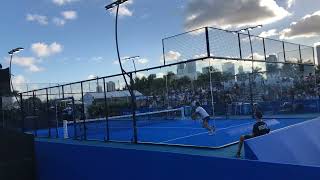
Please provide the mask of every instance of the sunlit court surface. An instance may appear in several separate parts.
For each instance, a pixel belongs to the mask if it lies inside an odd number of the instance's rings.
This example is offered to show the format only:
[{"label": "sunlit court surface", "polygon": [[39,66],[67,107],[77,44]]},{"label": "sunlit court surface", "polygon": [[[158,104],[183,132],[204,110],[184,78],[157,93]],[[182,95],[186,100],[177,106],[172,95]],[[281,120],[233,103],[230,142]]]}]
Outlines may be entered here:
[{"label": "sunlit court surface", "polygon": [[[118,0],[96,1],[74,0],[51,0],[32,2],[13,0],[4,2],[0,12],[4,26],[0,30],[3,39],[0,47],[3,51],[0,60],[0,150],[0,176],[0,180],[30,179],[43,180],[70,179],[84,180],[91,179],[150,179],[155,180],[178,179],[262,179],[319,180],[320,154],[320,67],[320,21],[320,0],[297,1],[293,0],[190,0],[182,1]],[[28,174],[34,178],[21,177]],[[2,172],[12,176],[4,176]]]},{"label": "sunlit court surface", "polygon": [[[226,119],[222,117],[211,118],[210,125],[216,126],[216,131],[211,135],[202,126],[201,120],[193,120],[189,117],[179,117],[179,108],[175,114],[176,118],[170,117],[155,117],[155,113],[148,117],[147,113],[143,114],[144,118],[138,116],[137,128],[138,132],[138,142],[159,144],[188,146],[214,148],[223,148],[237,143],[241,135],[252,133],[252,127],[256,120],[251,118],[233,119]],[[105,118],[86,120],[88,121],[85,125],[87,140],[104,141],[107,139],[108,133],[110,141],[121,142],[132,142],[133,133],[132,124],[129,117],[118,117],[107,120]],[[66,138],[84,140],[84,124],[78,121],[76,126],[71,121],[67,126],[67,131],[62,126],[50,129],[41,129],[36,132],[39,137],[48,137],[48,131],[51,131],[51,135],[62,139]],[[312,114],[303,118],[294,118],[294,116],[283,118],[275,118],[269,117],[264,120],[272,130],[275,130],[306,121],[311,119],[316,115]],[[107,121],[109,121],[109,129],[105,129],[107,126]],[[164,115],[166,114],[163,112],[155,112]]]}]

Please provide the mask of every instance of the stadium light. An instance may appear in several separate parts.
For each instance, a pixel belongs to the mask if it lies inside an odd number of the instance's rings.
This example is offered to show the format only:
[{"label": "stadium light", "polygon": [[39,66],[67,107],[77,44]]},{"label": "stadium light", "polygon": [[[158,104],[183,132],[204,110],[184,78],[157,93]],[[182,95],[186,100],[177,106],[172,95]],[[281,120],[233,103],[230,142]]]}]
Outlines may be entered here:
[{"label": "stadium light", "polygon": [[136,101],[133,84],[130,83],[130,86],[126,77],[127,75],[130,79],[130,82],[133,82],[132,73],[127,73],[124,69],[122,65],[119,47],[118,40],[118,22],[119,8],[121,4],[126,2],[129,0],[117,0],[112,3],[104,7],[108,11],[113,8],[116,8],[115,30],[115,34],[116,50],[120,67],[122,73],[121,73],[124,79],[126,86],[127,87],[131,97],[132,105],[132,109],[133,127],[133,133],[134,137],[133,138],[133,142],[136,143],[138,142],[137,137],[136,118]]},{"label": "stadium light", "polygon": [[11,55],[12,55],[21,51],[25,49],[21,47],[17,47],[19,48],[15,48],[9,51],[8,54]]},{"label": "stadium light", "polygon": [[13,55],[25,49],[21,47],[17,47],[19,48],[15,48],[9,51],[8,53],[10,56],[10,60],[9,67],[10,75],[12,75],[11,72],[12,63]]},{"label": "stadium light", "polygon": [[135,72],[136,74],[137,68],[136,70],[135,60],[138,58],[140,58],[140,56],[133,56],[131,57],[123,58],[122,61],[131,60],[132,60]]},{"label": "stadium light", "polygon": [[[17,47],[19,48],[15,48],[9,51],[8,54],[10,55],[9,70],[9,75],[10,77],[13,76],[12,73],[12,62],[14,54],[15,54],[22,51],[23,50],[25,49],[21,47]],[[13,93],[13,95],[15,91],[14,88],[12,81],[12,78],[10,78],[10,82]],[[19,104],[18,98],[14,95],[16,99],[16,100],[18,103]]]},{"label": "stadium light", "polygon": [[120,5],[125,2],[129,0],[118,0],[114,2],[106,6],[105,5],[106,10],[108,10]]}]

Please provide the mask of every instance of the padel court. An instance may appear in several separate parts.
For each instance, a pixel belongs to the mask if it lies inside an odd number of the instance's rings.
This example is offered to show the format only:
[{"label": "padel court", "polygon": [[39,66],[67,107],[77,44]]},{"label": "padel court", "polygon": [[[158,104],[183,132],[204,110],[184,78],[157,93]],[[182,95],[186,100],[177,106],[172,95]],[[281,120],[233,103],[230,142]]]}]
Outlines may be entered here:
[{"label": "padel court", "polygon": [[[163,144],[187,146],[191,146],[217,148],[222,148],[235,143],[238,141],[240,136],[246,134],[250,134],[255,120],[250,118],[244,119],[231,119],[219,118],[210,120],[210,125],[214,125],[217,129],[213,135],[209,135],[207,130],[203,128],[200,120],[192,120],[187,117],[183,119],[177,118],[167,119],[163,118],[154,118],[150,120],[141,119],[137,121],[137,138],[139,143],[148,143]],[[60,138],[66,138],[94,140],[102,141],[106,140],[108,135],[110,141],[129,142],[133,141],[133,130],[132,121],[128,118],[120,118],[106,121],[103,119],[86,120],[85,129],[83,122],[77,122],[75,127],[74,123],[69,123],[66,132],[66,127],[59,127],[50,129],[52,136]],[[264,119],[272,131],[278,129],[306,121],[311,118],[272,118],[268,119]],[[37,131],[37,136],[42,137],[48,136],[49,129],[42,129]]]}]

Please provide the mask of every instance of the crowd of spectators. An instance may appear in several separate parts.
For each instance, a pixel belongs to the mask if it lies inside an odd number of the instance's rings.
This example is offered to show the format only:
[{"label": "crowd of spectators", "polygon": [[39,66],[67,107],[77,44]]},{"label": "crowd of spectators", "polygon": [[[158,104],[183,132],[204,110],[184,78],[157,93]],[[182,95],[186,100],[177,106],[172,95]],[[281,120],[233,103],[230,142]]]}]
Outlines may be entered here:
[{"label": "crowd of spectators", "polygon": [[141,108],[157,109],[174,108],[185,106],[189,106],[196,101],[205,106],[211,106],[213,102],[217,108],[222,111],[226,109],[226,104],[241,103],[251,103],[252,100],[254,103],[277,102],[281,102],[281,103],[297,101],[298,100],[313,100],[318,99],[318,88],[315,82],[315,76],[311,74],[307,76],[302,76],[296,79],[290,78],[282,78],[273,83],[268,82],[262,78],[255,79],[251,84],[247,81],[238,82],[234,81],[224,82],[216,82],[212,83],[212,87],[210,87],[210,83],[197,85],[191,83],[177,88],[168,87],[163,89],[162,93],[158,94],[152,94],[145,99],[140,100],[138,103]]}]

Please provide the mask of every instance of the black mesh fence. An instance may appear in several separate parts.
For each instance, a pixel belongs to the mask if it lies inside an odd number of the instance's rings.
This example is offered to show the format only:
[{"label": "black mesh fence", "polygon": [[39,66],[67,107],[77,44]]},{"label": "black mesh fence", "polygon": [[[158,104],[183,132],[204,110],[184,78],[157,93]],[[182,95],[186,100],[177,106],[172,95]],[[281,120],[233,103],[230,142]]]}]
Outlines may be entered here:
[{"label": "black mesh fence", "polygon": [[[313,56],[313,51],[311,47],[294,44],[211,28],[205,28],[164,39],[164,54],[166,65],[131,72],[125,76],[128,83],[128,87],[120,74],[26,92],[21,94],[22,110],[16,120],[22,122],[24,131],[40,137],[67,138],[86,140],[133,142],[137,136],[138,142],[195,146],[216,147],[222,146],[225,140],[232,144],[235,140],[228,136],[234,132],[224,132],[223,130],[231,128],[236,124],[251,120],[255,108],[261,109],[266,117],[280,117],[286,115],[301,115],[313,113],[319,113],[319,102]],[[207,133],[200,123],[191,120],[191,115],[194,111],[196,102],[200,103],[214,121],[209,124],[221,129],[209,140],[207,136],[201,140],[195,138]],[[133,107],[135,107],[135,119],[133,115]]]}]

